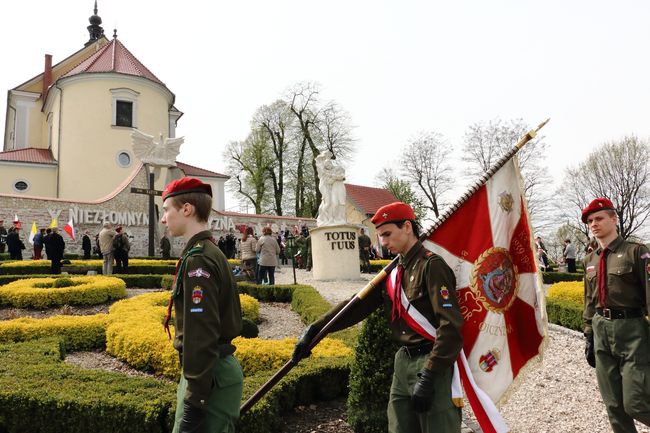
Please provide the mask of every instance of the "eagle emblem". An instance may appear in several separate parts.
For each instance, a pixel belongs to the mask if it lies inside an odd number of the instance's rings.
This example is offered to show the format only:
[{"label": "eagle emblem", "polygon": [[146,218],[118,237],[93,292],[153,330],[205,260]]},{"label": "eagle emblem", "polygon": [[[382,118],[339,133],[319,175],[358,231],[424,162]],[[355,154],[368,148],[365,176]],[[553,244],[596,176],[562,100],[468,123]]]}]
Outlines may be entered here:
[{"label": "eagle emblem", "polygon": [[509,192],[505,191],[503,191],[503,192],[499,194],[499,202],[498,202],[501,209],[507,213],[511,212],[513,208],[514,200],[512,196]]}]

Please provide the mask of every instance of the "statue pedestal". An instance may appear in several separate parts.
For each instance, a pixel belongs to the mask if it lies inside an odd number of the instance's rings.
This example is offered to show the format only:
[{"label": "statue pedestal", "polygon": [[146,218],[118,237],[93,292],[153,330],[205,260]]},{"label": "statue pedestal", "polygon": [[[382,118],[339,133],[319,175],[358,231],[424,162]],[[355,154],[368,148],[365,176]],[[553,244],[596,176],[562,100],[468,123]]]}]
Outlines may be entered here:
[{"label": "statue pedestal", "polygon": [[354,280],[360,278],[360,265],[357,235],[357,227],[352,225],[346,225],[324,226],[318,227],[310,230],[313,264],[312,271],[314,280]]}]

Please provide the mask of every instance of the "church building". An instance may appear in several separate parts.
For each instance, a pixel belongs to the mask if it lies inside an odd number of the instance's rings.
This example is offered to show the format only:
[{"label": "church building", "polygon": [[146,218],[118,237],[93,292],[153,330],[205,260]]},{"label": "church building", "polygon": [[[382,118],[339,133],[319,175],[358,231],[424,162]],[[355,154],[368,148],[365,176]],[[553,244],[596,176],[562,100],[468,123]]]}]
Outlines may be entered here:
[{"label": "church building", "polygon": [[[262,226],[271,225],[275,231],[304,224],[314,226],[315,220],[267,215],[251,215],[225,211],[224,186],[228,176],[178,161],[167,167],[150,167],[142,162],[134,151],[131,135],[134,130],[163,139],[175,138],[177,125],[184,113],[176,107],[176,95],[119,40],[116,30],[110,38],[105,35],[95,2],[94,14],[89,18],[89,38],[77,52],[54,64],[51,55],[45,54],[43,71],[8,91],[3,149],[0,153],[0,220],[11,221],[17,216],[28,233],[33,221],[39,227],[46,227],[56,218],[60,227],[71,220],[78,233],[76,241],[66,238],[66,252],[77,253],[80,249],[82,232],[87,229],[93,235],[99,231],[104,220],[123,227],[132,239],[132,256],[147,255],[149,214],[149,195],[132,193],[132,189],[152,193],[163,189],[168,182],[186,176],[197,177],[213,186],[214,201],[210,226],[217,237],[250,224],[260,230]],[[154,217],[157,222],[162,203],[160,197],[156,196]],[[162,236],[163,226],[155,224],[155,243]],[[153,173],[154,183],[149,185],[149,173]],[[176,248],[181,245],[181,240],[175,240]],[[25,241],[28,234],[23,231],[22,236]]]}]

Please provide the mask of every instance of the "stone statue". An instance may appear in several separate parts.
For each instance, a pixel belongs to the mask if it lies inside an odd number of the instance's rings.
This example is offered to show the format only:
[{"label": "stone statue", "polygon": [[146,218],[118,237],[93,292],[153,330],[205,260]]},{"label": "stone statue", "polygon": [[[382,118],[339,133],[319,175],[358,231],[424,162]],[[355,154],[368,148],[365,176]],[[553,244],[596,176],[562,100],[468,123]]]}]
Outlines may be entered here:
[{"label": "stone statue", "polygon": [[148,163],[155,166],[170,167],[176,166],[176,158],[180,151],[180,145],[184,142],[184,138],[170,138],[164,139],[161,132],[159,142],[155,142],[153,136],[144,133],[136,129],[134,129],[131,135],[134,154],[144,163]]},{"label": "stone statue", "polygon": [[326,226],[341,225],[346,224],[346,193],[344,184],[345,176],[345,171],[343,167],[336,163],[332,158],[332,152],[326,151],[316,156],[316,164],[320,180],[319,185],[319,189],[322,195],[322,200],[318,210],[317,227]]}]

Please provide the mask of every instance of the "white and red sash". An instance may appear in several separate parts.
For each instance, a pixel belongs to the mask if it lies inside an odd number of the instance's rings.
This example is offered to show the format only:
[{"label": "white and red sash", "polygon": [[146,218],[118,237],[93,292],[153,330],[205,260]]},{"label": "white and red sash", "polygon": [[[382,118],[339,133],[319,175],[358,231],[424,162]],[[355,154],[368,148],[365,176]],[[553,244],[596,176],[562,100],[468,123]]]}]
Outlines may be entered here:
[{"label": "white and red sash", "polygon": [[[463,406],[462,390],[464,389],[473,411],[485,433],[508,433],[509,429],[505,421],[488,395],[478,387],[473,377],[463,349],[461,350],[458,359],[454,364],[451,388],[452,401],[458,408]],[[409,301],[405,293],[401,288],[401,281],[397,282],[398,268],[397,265],[391,272],[386,281],[387,292],[395,307],[396,294],[401,299],[397,307],[399,311],[398,317],[403,318],[411,329],[430,341],[436,341],[436,329],[423,314],[416,309]]]}]

